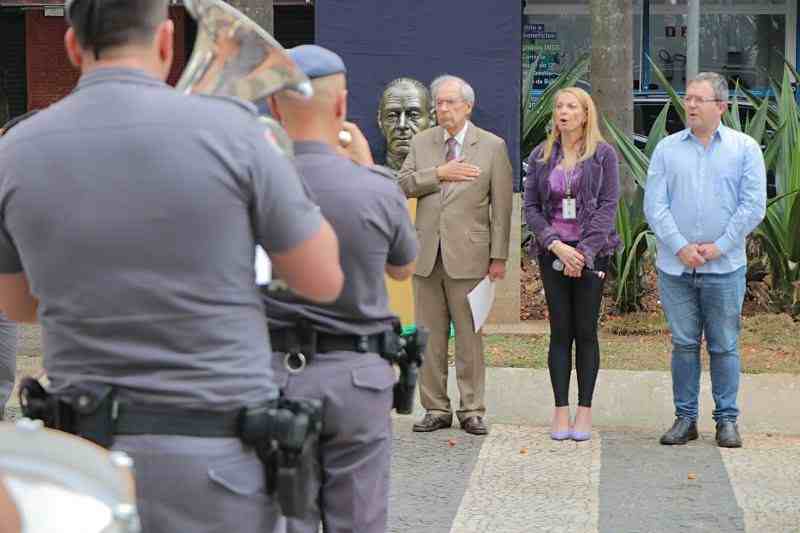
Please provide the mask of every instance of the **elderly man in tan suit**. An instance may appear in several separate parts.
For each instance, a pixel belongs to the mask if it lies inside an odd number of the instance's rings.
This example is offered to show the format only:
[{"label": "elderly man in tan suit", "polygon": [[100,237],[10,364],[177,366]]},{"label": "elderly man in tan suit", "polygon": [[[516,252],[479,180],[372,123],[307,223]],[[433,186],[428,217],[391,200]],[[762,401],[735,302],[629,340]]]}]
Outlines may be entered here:
[{"label": "elderly man in tan suit", "polygon": [[456,336],[455,363],[461,405],[456,413],[463,429],[471,434],[482,435],[487,433],[484,415],[485,368],[481,333],[474,330],[467,294],[487,275],[494,281],[505,277],[505,263],[508,256],[512,192],[512,171],[505,142],[500,138],[472,124],[469,120],[475,101],[474,91],[464,80],[451,76],[441,76],[432,83],[431,90],[439,126],[418,133],[412,140],[410,151],[399,173],[399,183],[408,197],[417,199],[416,226],[420,247],[414,278],[415,312],[417,323],[430,329],[431,334],[421,374],[420,387],[421,402],[426,411],[425,417],[413,426],[413,430],[424,432],[450,427],[452,423],[452,411],[447,392],[448,365],[447,358],[449,324],[454,323]]}]

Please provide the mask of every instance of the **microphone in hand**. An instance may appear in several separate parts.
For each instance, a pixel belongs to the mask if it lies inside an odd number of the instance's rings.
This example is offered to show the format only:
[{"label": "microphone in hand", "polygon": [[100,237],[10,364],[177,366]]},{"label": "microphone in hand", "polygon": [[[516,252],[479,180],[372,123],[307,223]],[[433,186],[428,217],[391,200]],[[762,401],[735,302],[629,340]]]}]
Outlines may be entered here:
[{"label": "microphone in hand", "polygon": [[[601,280],[605,278],[606,274],[604,271],[595,270],[584,267],[582,273],[581,277],[583,277],[587,274],[596,276]],[[558,258],[553,260],[552,266],[553,270],[560,272],[564,271],[565,267],[564,263]]]}]

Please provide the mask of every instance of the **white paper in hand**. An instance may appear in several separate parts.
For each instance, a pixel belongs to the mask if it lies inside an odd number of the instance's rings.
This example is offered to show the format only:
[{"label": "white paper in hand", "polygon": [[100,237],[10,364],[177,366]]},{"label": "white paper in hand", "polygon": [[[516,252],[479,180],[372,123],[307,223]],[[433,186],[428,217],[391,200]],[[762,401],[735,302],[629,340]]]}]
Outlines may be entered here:
[{"label": "white paper in hand", "polygon": [[260,245],[257,244],[255,254],[255,269],[256,285],[268,285],[271,281],[271,262],[266,253]]},{"label": "white paper in hand", "polygon": [[491,310],[495,297],[495,283],[489,279],[488,274],[468,295],[468,300],[472,313],[473,319],[474,331],[477,333],[486,321]]}]

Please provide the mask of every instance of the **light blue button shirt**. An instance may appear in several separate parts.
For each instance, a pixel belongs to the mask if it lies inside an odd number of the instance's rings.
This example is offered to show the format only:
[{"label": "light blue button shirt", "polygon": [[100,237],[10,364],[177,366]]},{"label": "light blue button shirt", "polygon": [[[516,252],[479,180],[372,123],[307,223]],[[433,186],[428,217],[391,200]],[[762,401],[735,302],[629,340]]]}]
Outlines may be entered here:
[{"label": "light blue button shirt", "polygon": [[644,208],[646,218],[657,239],[657,267],[667,274],[678,275],[692,270],[681,262],[677,254],[680,249],[690,243],[715,243],[721,250],[722,256],[697,268],[695,272],[720,274],[732,272],[746,265],[745,238],[764,218],[766,207],[766,173],[762,152],[756,141],[747,135],[720,124],[706,148],[689,129],[669,136],[659,143],[651,158],[646,186]]}]

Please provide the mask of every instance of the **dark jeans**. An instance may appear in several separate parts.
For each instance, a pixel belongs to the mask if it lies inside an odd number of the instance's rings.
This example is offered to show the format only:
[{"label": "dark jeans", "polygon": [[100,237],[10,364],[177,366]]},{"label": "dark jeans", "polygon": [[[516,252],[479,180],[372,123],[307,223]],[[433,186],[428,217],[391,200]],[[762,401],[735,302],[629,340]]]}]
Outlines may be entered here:
[{"label": "dark jeans", "polygon": [[[548,356],[548,366],[554,393],[556,408],[569,405],[568,397],[572,362],[571,350],[574,341],[578,388],[578,406],[591,407],[592,398],[600,362],[597,326],[604,283],[604,279],[586,271],[581,278],[572,278],[552,269],[552,263],[556,256],[547,252],[539,257],[539,265],[547,302],[550,326],[550,342]],[[606,272],[608,267],[609,256],[595,258],[595,270]]]}]

